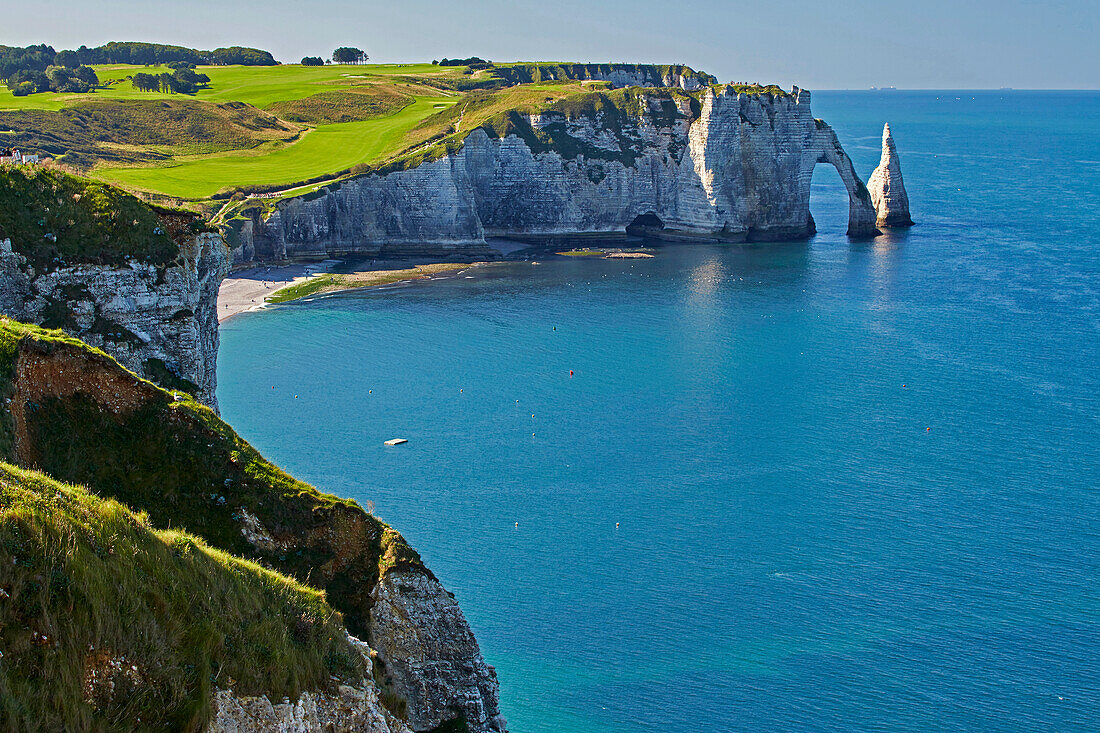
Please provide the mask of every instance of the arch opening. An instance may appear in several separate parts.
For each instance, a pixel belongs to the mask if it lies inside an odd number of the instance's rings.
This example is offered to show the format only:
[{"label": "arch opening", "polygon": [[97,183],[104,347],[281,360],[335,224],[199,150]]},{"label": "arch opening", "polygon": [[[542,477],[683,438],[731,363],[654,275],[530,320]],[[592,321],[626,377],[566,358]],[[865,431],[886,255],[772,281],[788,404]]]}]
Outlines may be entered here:
[{"label": "arch opening", "polygon": [[827,161],[818,161],[812,171],[809,196],[809,213],[808,230],[811,235],[820,232],[834,234],[840,234],[847,230],[849,222],[849,195],[847,187],[835,167]]}]

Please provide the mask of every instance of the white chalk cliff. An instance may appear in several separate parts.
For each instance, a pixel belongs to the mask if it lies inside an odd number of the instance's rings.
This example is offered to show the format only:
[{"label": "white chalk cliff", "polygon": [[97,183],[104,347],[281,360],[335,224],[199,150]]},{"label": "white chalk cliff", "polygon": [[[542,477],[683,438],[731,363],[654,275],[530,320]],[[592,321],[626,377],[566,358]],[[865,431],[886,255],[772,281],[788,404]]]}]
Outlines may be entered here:
[{"label": "white chalk cliff", "polygon": [[868,182],[868,188],[877,213],[876,222],[879,227],[901,227],[913,225],[909,209],[909,203],[902,177],[899,160],[889,124],[885,123],[883,132],[881,158],[878,166],[872,174]]},{"label": "white chalk cliff", "polygon": [[514,114],[509,131],[500,137],[485,127],[472,130],[459,150],[410,169],[371,173],[338,182],[311,194],[281,201],[268,217],[248,220],[235,234],[234,260],[265,260],[347,254],[478,253],[485,249],[487,236],[541,236],[622,232],[633,225],[669,238],[735,242],[799,239],[816,231],[808,204],[812,173],[818,162],[835,166],[849,193],[849,235],[875,235],[876,211],[869,194],[831,127],[812,116],[809,91],[794,88],[791,94],[743,93],[728,85],[687,94],[679,90],[637,89],[623,106],[601,103],[576,114],[552,110],[533,115]]},{"label": "white chalk cliff", "polygon": [[181,243],[177,260],[163,267],[134,260],[124,265],[77,264],[38,270],[13,248],[11,240],[0,240],[0,314],[25,322],[60,328],[109,354],[132,371],[166,387],[185,389],[216,410],[217,298],[219,286],[229,267],[229,252],[220,235],[208,232],[192,235]]}]

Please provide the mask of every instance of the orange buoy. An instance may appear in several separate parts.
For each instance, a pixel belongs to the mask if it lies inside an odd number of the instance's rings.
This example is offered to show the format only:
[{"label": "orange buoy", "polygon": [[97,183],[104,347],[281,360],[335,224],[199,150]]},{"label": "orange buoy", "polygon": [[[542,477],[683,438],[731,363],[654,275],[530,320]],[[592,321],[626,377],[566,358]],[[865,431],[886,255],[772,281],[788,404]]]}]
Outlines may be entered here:
[{"label": "orange buoy", "polygon": [[930,431],[931,429],[932,428],[928,427],[927,426],[926,431]]},{"label": "orange buoy", "polygon": [[572,376],[574,375],[574,371],[572,370],[571,369],[569,373],[571,377]]}]

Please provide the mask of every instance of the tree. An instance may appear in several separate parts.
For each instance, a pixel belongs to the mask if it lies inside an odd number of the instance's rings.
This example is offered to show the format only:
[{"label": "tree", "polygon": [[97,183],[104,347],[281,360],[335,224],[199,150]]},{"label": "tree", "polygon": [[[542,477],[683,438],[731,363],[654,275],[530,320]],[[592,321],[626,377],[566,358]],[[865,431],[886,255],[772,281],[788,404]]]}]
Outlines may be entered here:
[{"label": "tree", "polygon": [[53,63],[57,66],[61,66],[69,68],[78,68],[81,64],[77,52],[70,50],[64,50],[56,53]]},{"label": "tree", "polygon": [[98,83],[98,79],[92,69],[88,67],[80,67],[80,69],[73,69],[61,66],[49,66],[45,72],[49,82],[49,88],[56,92],[83,93],[91,91]]},{"label": "tree", "polygon": [[13,96],[21,97],[34,93],[35,87],[33,83],[29,81],[25,81],[17,84],[11,89]]},{"label": "tree", "polygon": [[88,87],[89,91],[99,86],[99,81],[98,77],[93,69],[85,65],[80,65],[75,71],[75,77],[82,83]]},{"label": "tree", "polygon": [[220,65],[272,66],[279,64],[269,52],[258,49],[236,46],[214,49],[210,54],[213,63]]},{"label": "tree", "polygon": [[369,59],[368,55],[360,49],[352,47],[340,47],[333,51],[332,59],[335,63],[348,64],[361,64]]},{"label": "tree", "polygon": [[132,80],[133,87],[139,91],[157,91],[160,87],[160,82],[157,76],[148,73],[140,72],[133,75]]},{"label": "tree", "polygon": [[313,56],[307,56],[302,58],[301,65],[306,66],[324,66],[324,61],[321,57]]},{"label": "tree", "polygon": [[44,71],[29,69],[23,69],[13,74],[6,79],[6,85],[13,90],[25,83],[31,83],[34,93],[51,91],[50,81],[47,75]]}]

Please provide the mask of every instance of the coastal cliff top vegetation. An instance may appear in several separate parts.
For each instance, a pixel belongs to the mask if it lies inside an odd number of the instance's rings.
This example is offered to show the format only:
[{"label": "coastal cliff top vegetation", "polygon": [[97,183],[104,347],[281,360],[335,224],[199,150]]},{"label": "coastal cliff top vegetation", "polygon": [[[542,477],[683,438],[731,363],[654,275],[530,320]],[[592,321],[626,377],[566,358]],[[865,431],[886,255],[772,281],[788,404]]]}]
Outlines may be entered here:
[{"label": "coastal cliff top vegetation", "polygon": [[323,593],[257,564],[222,552],[181,530],[156,530],[146,515],[45,475],[0,462],[0,691],[0,726],[7,730],[199,729],[209,716],[212,687],[232,688],[239,694],[268,695],[273,701],[332,686],[332,679],[357,680],[366,675],[366,663],[346,639],[339,614],[326,602]]},{"label": "coastal cliff top vegetation", "polygon": [[22,254],[39,271],[74,264],[119,264],[130,261],[164,265],[178,259],[181,239],[202,229],[202,222],[191,213],[155,208],[117,187],[50,168],[22,166],[0,168],[0,239],[10,239],[13,251]]},{"label": "coastal cliff top vegetation", "polygon": [[365,632],[374,581],[389,572],[411,569],[428,574],[419,557],[395,531],[351,501],[325,493],[286,474],[263,457],[210,410],[183,392],[165,390],[127,371],[108,355],[64,334],[0,317],[0,458],[41,470],[57,480],[78,484],[147,514],[152,525],[158,529],[183,528],[222,550],[257,560],[326,592],[329,603],[343,614],[349,630],[361,637]]},{"label": "coastal cliff top vegetation", "polygon": [[[781,96],[785,93],[775,85],[719,85],[715,77],[683,65],[550,63],[546,62],[495,63],[477,57],[422,64],[362,64],[365,53],[353,64],[328,63],[321,57],[308,57],[307,64],[251,65],[209,64],[214,53],[152,44],[116,46],[100,57],[87,50],[73,57],[49,61],[88,62],[99,84],[88,92],[52,91],[20,97],[0,87],[0,126],[6,142],[51,158],[56,164],[110,182],[155,200],[194,207],[219,222],[231,219],[242,207],[234,198],[260,197],[268,207],[273,199],[306,193],[348,176],[415,165],[461,145],[469,131],[484,124],[499,132],[509,129],[507,114],[536,114],[575,96],[575,108],[591,105],[591,93],[629,86],[672,87],[670,91],[697,97],[709,89]],[[203,80],[184,94],[163,94],[163,80],[181,73],[192,74]],[[31,48],[44,63],[50,51]],[[140,59],[143,64],[119,63],[120,59]]]}]

